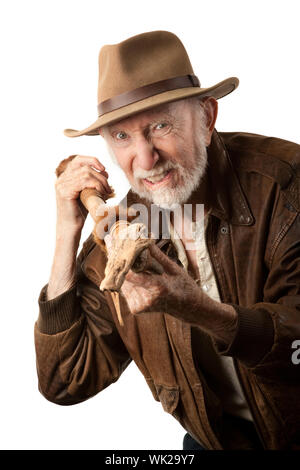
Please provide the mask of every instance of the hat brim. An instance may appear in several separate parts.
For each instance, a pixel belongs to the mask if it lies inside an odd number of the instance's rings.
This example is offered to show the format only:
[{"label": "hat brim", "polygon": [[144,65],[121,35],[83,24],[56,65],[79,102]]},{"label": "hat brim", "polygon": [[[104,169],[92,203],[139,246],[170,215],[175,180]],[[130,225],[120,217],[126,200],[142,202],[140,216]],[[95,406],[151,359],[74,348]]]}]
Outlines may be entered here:
[{"label": "hat brim", "polygon": [[98,118],[95,122],[88,127],[80,131],[72,129],[65,129],[64,134],[68,137],[77,137],[85,135],[91,136],[95,135],[99,135],[99,129],[104,126],[124,119],[132,115],[152,108],[156,106],[189,97],[198,96],[211,96],[217,99],[221,98],[229,94],[238,87],[239,81],[235,76],[222,81],[211,87],[207,88],[191,87],[172,90],[161,93],[122,107],[107,113]]}]

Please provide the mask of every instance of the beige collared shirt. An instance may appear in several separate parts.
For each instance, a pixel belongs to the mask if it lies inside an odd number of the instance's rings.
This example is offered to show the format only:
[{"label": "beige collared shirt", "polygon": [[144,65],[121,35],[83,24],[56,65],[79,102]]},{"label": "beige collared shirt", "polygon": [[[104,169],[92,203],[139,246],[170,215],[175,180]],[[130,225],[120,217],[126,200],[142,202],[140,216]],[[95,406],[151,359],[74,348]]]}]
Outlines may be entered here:
[{"label": "beige collared shirt", "polygon": [[[225,412],[253,421],[252,416],[246,401],[233,364],[233,358],[226,356],[219,356],[209,341],[204,344],[197,343],[196,362],[204,373],[208,380],[208,383],[221,401]],[[220,302],[220,298],[217,286],[205,240],[205,231],[207,227],[208,215],[207,213],[202,221],[196,222],[192,222],[192,232],[194,235],[195,244],[193,249],[196,249],[196,258],[200,276],[200,279],[196,281],[206,294],[216,301]],[[188,270],[188,260],[184,246],[175,229],[168,219],[168,223],[171,239],[176,248],[179,259],[185,269]]]}]

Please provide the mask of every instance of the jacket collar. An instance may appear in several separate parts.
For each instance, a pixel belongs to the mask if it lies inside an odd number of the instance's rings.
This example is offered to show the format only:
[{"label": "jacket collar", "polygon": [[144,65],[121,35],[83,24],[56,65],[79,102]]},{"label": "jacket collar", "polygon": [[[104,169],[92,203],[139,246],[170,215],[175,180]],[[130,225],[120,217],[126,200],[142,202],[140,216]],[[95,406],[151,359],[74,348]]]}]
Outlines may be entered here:
[{"label": "jacket collar", "polygon": [[217,217],[224,220],[234,225],[251,225],[254,220],[247,201],[244,194],[233,166],[228,152],[221,137],[215,129],[212,136],[211,143],[207,150],[208,152],[208,167],[207,169],[209,182],[209,186],[213,194],[211,213]]},{"label": "jacket collar", "polygon": [[[213,192],[209,195],[212,197],[211,204],[211,209],[210,213],[218,218],[234,225],[251,225],[254,220],[247,201],[243,192],[237,176],[232,164],[229,154],[221,137],[215,129],[212,135],[211,143],[207,149],[208,155],[207,177],[209,182],[208,187]],[[150,214],[151,203],[141,198],[130,190],[127,195],[120,204],[127,203],[128,207],[133,204],[140,203],[144,204],[148,209]],[[197,193],[200,193],[200,185],[193,195],[193,199],[197,200]]]}]

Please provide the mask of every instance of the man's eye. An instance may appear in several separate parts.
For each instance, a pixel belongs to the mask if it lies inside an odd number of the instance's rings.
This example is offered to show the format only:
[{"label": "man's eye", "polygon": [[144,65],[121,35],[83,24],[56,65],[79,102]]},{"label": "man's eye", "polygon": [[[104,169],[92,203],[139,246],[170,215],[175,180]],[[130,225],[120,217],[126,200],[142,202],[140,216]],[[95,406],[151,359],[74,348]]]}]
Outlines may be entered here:
[{"label": "man's eye", "polygon": [[155,128],[159,130],[160,130],[166,127],[167,125],[167,124],[163,122],[158,124],[157,124]]},{"label": "man's eye", "polygon": [[119,132],[116,134],[116,138],[119,140],[123,140],[126,139],[127,135],[125,132]]}]

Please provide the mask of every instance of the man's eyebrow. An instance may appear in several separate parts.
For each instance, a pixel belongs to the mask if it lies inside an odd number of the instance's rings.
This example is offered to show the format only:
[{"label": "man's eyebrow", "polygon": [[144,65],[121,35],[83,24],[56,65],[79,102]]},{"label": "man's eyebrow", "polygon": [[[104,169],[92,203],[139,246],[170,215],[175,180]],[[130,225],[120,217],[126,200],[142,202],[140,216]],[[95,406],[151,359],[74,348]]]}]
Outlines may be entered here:
[{"label": "man's eyebrow", "polygon": [[[163,119],[173,120],[177,118],[176,117],[170,110],[170,106],[166,107],[164,104],[164,109],[160,110],[156,108],[157,109],[150,109],[149,112],[150,116],[149,117],[149,121],[155,122],[159,121]],[[112,123],[111,125],[105,126],[102,128],[108,131],[110,133],[116,130],[118,130],[123,129],[123,125],[120,121],[120,123]],[[151,126],[151,122],[149,122],[149,123]]]},{"label": "man's eyebrow", "polygon": [[163,112],[159,113],[159,116],[154,116],[154,118],[153,118],[155,121],[163,119],[167,119],[170,120],[175,119],[175,116],[172,114],[168,112]]},{"label": "man's eyebrow", "polygon": [[105,131],[109,133],[113,132],[114,130],[122,127],[122,125],[118,123],[116,123],[106,126],[105,127]]}]

